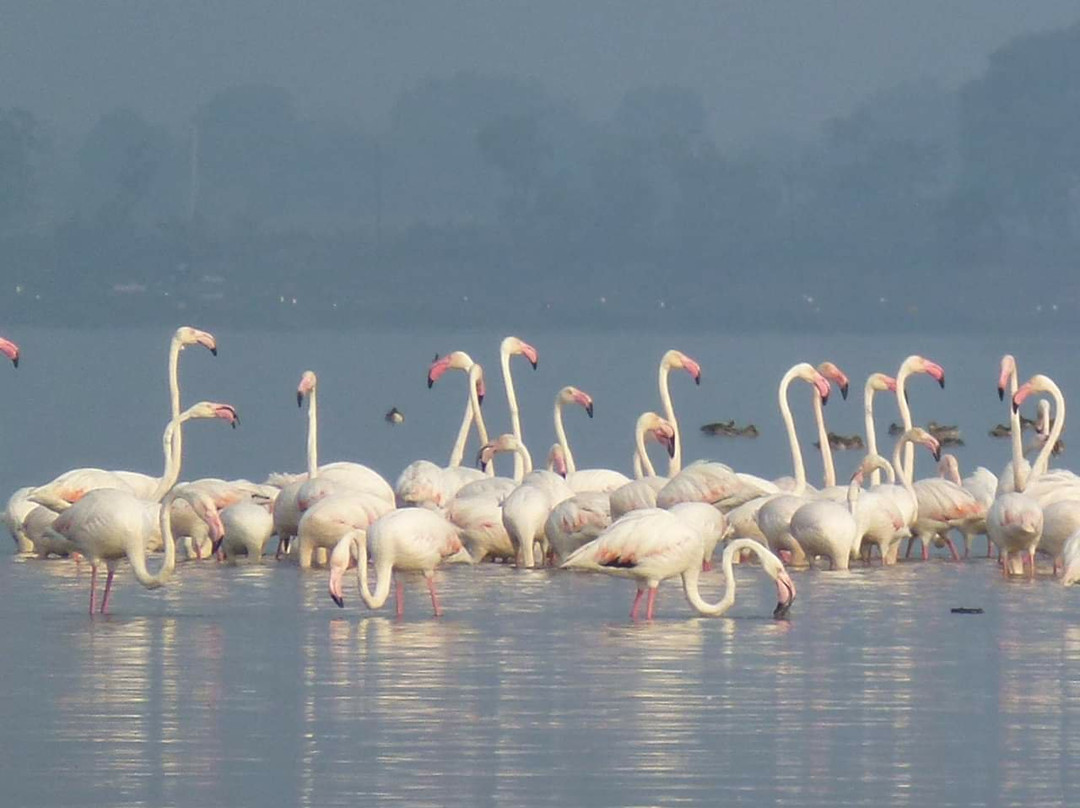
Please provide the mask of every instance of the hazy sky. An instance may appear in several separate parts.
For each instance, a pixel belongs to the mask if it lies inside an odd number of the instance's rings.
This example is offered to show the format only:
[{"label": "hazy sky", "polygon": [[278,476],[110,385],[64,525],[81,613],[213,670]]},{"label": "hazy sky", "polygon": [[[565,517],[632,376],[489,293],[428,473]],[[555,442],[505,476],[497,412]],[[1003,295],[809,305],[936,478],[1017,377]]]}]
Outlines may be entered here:
[{"label": "hazy sky", "polygon": [[66,128],[86,128],[109,108],[128,105],[163,123],[185,120],[197,104],[224,87],[258,80],[280,85],[292,92],[303,112],[379,120],[400,90],[429,75],[442,76],[462,69],[539,78],[553,93],[576,99],[587,114],[607,113],[628,88],[645,84],[678,84],[699,90],[712,111],[715,133],[723,140],[739,140],[767,130],[804,134],[878,89],[926,76],[953,87],[984,69],[988,52],[1019,33],[1060,27],[1080,19],[1080,0],[747,0],[741,3],[704,0],[387,0],[382,2],[355,0],[185,0],[181,2],[0,0],[0,106],[21,105]]}]

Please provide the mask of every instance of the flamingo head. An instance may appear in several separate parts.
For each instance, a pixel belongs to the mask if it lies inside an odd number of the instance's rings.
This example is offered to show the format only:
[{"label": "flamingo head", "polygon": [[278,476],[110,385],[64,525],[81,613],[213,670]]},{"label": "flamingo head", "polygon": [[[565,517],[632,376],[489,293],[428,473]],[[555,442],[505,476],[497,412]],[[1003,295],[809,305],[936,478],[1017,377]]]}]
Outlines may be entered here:
[{"label": "flamingo head", "polygon": [[999,396],[999,400],[1003,401],[1006,388],[1009,383],[1010,378],[1016,371],[1016,361],[1014,356],[1010,354],[1005,354],[1001,359],[998,385],[997,387]]},{"label": "flamingo head", "polygon": [[1038,373],[1018,388],[1012,399],[1014,411],[1018,410],[1021,404],[1027,397],[1033,393],[1048,393],[1058,389],[1053,381],[1048,377]]},{"label": "flamingo head", "polygon": [[830,392],[830,385],[826,377],[811,365],[807,363],[801,363],[794,368],[795,376],[815,386],[817,390],[823,405],[827,404]]},{"label": "flamingo head", "polygon": [[209,536],[212,543],[212,552],[217,554],[225,533],[218,509],[213,498],[198,489],[184,489],[183,498],[187,500],[198,517],[205,522],[209,530]]},{"label": "flamingo head", "polygon": [[497,453],[511,452],[516,450],[520,445],[515,436],[511,433],[505,433],[495,440],[481,447],[477,454],[476,464],[479,469],[486,469],[488,464],[492,461]]},{"label": "flamingo head", "polygon": [[939,441],[928,432],[920,427],[915,427],[906,431],[901,438],[901,440],[918,444],[924,446],[930,450],[935,461],[940,461],[941,458]]},{"label": "flamingo head", "polygon": [[560,401],[565,404],[574,403],[578,404],[583,407],[590,418],[594,416],[593,401],[592,397],[583,391],[573,386],[566,386],[560,392]]},{"label": "flamingo head", "polygon": [[317,382],[316,374],[310,370],[305,370],[302,376],[298,386],[296,395],[298,407],[302,406],[303,401],[305,396],[309,394],[316,388]]},{"label": "flamingo head", "polygon": [[882,470],[887,472],[890,467],[889,463],[882,455],[868,453],[864,458],[861,464],[860,469],[864,475],[877,469]]},{"label": "flamingo head", "polygon": [[534,347],[519,338],[512,336],[508,336],[501,342],[501,352],[509,356],[516,355],[522,355],[526,357],[535,370],[538,366],[538,352]]},{"label": "flamingo head", "polygon": [[945,388],[945,376],[943,368],[938,364],[919,355],[914,355],[908,357],[901,367],[902,371],[905,367],[909,373],[925,373],[937,380],[941,388]]},{"label": "flamingo head", "polygon": [[429,389],[448,370],[453,369],[468,372],[474,363],[471,357],[465,351],[454,351],[442,357],[437,354],[429,367],[427,382]]},{"label": "flamingo head", "polygon": [[201,401],[186,410],[181,415],[182,421],[191,418],[216,418],[224,420],[234,428],[239,424],[238,414],[233,406],[224,403],[208,401]]},{"label": "flamingo head", "polygon": [[215,357],[217,354],[216,338],[208,332],[204,331],[188,326],[183,326],[177,329],[174,338],[179,344],[181,348],[194,344],[199,344],[205,346]]},{"label": "flamingo head", "polygon": [[14,366],[17,368],[19,363],[20,353],[18,346],[14,342],[0,337],[0,352],[12,361]]},{"label": "flamingo head", "polygon": [[656,441],[664,447],[669,457],[674,457],[676,445],[674,428],[666,420],[661,419],[662,422],[650,431]]},{"label": "flamingo head", "polygon": [[565,478],[568,472],[565,453],[560,443],[555,443],[550,448],[547,459],[547,469]]},{"label": "flamingo head", "polygon": [[849,388],[849,378],[832,361],[825,361],[817,367],[818,372],[837,385],[841,393],[842,398],[846,400]]},{"label": "flamingo head", "polygon": [[778,601],[773,613],[774,619],[782,619],[786,617],[796,596],[796,589],[794,583],[778,558],[775,563],[779,568],[775,575],[778,597]]},{"label": "flamingo head", "polygon": [[938,465],[938,471],[941,478],[947,479],[961,485],[958,461],[954,455],[950,454],[945,454],[941,456]]},{"label": "flamingo head", "polygon": [[699,363],[684,353],[673,349],[666,352],[662,359],[661,366],[669,368],[683,369],[687,371],[694,380],[696,384],[700,385],[701,369]]},{"label": "flamingo head", "polygon": [[895,392],[896,388],[896,379],[883,373],[878,372],[870,375],[867,384],[868,388],[877,392]]},{"label": "flamingo head", "polygon": [[354,532],[350,532],[339,541],[332,550],[329,562],[330,569],[328,590],[331,598],[339,608],[344,608],[344,600],[342,586],[342,580],[345,572],[353,561],[354,551],[358,556],[357,539]]}]

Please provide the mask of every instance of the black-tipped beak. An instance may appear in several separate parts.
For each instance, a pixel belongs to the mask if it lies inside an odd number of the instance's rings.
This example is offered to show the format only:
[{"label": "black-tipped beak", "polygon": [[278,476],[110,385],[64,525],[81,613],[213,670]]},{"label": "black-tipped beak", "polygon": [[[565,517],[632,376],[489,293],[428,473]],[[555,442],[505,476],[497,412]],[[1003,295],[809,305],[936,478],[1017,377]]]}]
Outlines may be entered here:
[{"label": "black-tipped beak", "polygon": [[790,608],[790,603],[786,604],[778,602],[774,610],[773,615],[774,619],[785,619]]},{"label": "black-tipped beak", "polygon": [[429,374],[427,377],[427,386],[429,390],[433,387],[434,381]]},{"label": "black-tipped beak", "polygon": [[223,537],[216,541],[212,542],[212,555],[217,555],[221,547],[223,541]]},{"label": "black-tipped beak", "polygon": [[940,461],[941,455],[940,446],[933,450],[932,454],[935,461]]},{"label": "black-tipped beak", "polygon": [[591,401],[585,408],[586,411],[589,417],[592,418],[594,414],[594,406]]},{"label": "black-tipped beak", "polygon": [[335,604],[340,608],[344,608],[344,598],[335,594],[331,593],[331,597]]},{"label": "black-tipped beak", "polygon": [[239,416],[234,414],[234,418],[233,419],[230,423],[232,428],[235,429],[238,427],[239,423]]},{"label": "black-tipped beak", "polygon": [[18,368],[19,364],[19,360],[20,358],[17,354],[12,360],[14,368]]},{"label": "black-tipped beak", "polygon": [[821,399],[822,406],[828,405],[827,404],[829,400],[829,395],[827,394],[821,397]]},{"label": "black-tipped beak", "polygon": [[538,358],[537,360],[531,361],[531,365],[535,371],[538,367]]},{"label": "black-tipped beak", "polygon": [[1005,391],[1003,386],[998,386],[997,391],[998,389],[999,401],[1003,401],[1004,397]]},{"label": "black-tipped beak", "polygon": [[478,404],[482,406],[484,399],[484,394],[479,394],[478,392]]},{"label": "black-tipped beak", "polygon": [[945,378],[943,374],[942,376],[938,381],[941,388],[944,389],[945,387]]},{"label": "black-tipped beak", "polygon": [[218,354],[218,350],[216,346],[210,349],[212,355],[216,357]]},{"label": "black-tipped beak", "polygon": [[299,391],[298,391],[296,395],[297,403],[298,407],[302,407],[303,399],[303,393]]},{"label": "black-tipped beak", "polygon": [[846,382],[840,387],[840,391],[843,399],[846,400],[848,396],[849,386]]},{"label": "black-tipped beak", "polygon": [[1019,407],[1019,406],[1014,400],[1012,404],[1012,410],[1014,413],[1018,411]]},{"label": "black-tipped beak", "polygon": [[667,445],[667,452],[670,458],[674,458],[675,454],[676,445],[674,440],[671,440]]},{"label": "black-tipped beak", "polygon": [[700,372],[698,375],[694,377],[695,383],[696,385],[700,386],[701,377]]}]

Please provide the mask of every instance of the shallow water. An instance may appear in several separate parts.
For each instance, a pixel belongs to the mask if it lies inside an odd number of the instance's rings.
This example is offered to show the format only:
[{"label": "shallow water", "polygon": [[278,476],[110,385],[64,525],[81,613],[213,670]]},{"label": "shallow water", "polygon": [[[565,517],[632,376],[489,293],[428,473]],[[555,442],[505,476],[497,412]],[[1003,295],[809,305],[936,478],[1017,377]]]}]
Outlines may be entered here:
[{"label": "shallow water", "polygon": [[[364,609],[349,587],[344,611],[330,603],[324,574],[274,562],[253,568],[184,563],[166,590],[144,591],[122,567],[110,617],[86,616],[89,574],[70,563],[0,558],[0,715],[0,789],[3,805],[52,806],[350,804],[471,805],[1056,805],[1068,803],[1080,784],[1080,594],[1046,578],[1005,583],[985,559],[955,564],[937,556],[929,563],[795,574],[799,593],[788,622],[769,619],[776,589],[751,568],[738,570],[739,599],[724,619],[697,618],[673,583],[662,586],[655,623],[632,625],[627,618],[634,587],[621,579],[494,566],[444,568],[437,574],[446,617],[434,621],[422,583],[407,583],[405,621]],[[917,350],[947,365],[946,391],[921,378],[911,382],[917,420],[959,421],[971,441],[960,462],[1001,467],[1008,448],[984,432],[1005,414],[994,391],[998,354],[1011,346],[1025,375],[1045,369],[1069,392],[1073,345],[925,338],[919,345],[893,339],[523,334],[541,349],[541,368],[516,372],[526,431],[535,452],[550,441],[550,400],[561,383],[585,386],[598,402],[595,422],[566,413],[580,465],[627,466],[630,426],[640,409],[657,408],[654,363],[665,347],[680,346],[705,365],[702,389],[675,375],[671,387],[686,425],[686,457],[712,455],[761,474],[786,474],[788,460],[774,410],[775,380],[795,360],[833,358],[856,380]],[[215,397],[238,405],[244,424],[234,433],[209,423],[189,430],[185,475],[250,476],[303,467],[303,416],[295,409],[294,386],[305,366],[320,371],[324,459],[361,458],[390,476],[415,456],[445,457],[461,412],[461,375],[427,392],[421,379],[431,353],[464,346],[491,366],[497,334],[274,335],[219,332],[221,356],[184,353],[184,401]],[[0,434],[7,491],[81,463],[153,470],[166,408],[163,366],[167,331],[80,332],[32,329],[17,335],[26,357],[17,372],[2,367],[8,421]],[[695,432],[698,423],[732,416],[767,426],[759,441],[710,441]],[[838,431],[856,431],[862,415],[857,401],[829,403]],[[406,411],[406,424],[392,429],[380,417],[391,404]],[[805,400],[792,396],[800,426],[807,423]],[[952,615],[956,606],[982,607],[983,615]],[[491,420],[503,422],[495,383]],[[882,405],[881,430],[896,413]],[[718,576],[705,576],[716,599]]]}]

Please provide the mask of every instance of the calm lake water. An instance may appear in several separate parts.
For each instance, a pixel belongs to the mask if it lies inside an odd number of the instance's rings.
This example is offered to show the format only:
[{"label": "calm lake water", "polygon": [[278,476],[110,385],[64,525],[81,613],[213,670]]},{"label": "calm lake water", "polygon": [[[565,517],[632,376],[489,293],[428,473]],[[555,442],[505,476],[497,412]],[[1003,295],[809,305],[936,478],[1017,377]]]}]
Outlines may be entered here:
[{"label": "calm lake water", "polygon": [[[646,626],[628,622],[633,585],[620,579],[489,565],[441,569],[437,576],[447,616],[434,621],[422,583],[407,582],[405,621],[363,609],[351,577],[344,611],[330,603],[324,573],[273,563],[253,568],[184,563],[166,590],[143,591],[122,567],[110,617],[85,615],[89,574],[68,562],[0,558],[0,705],[0,792],[11,806],[323,805],[1059,805],[1074,802],[1080,780],[1080,594],[1046,578],[1005,583],[986,559],[954,564],[937,555],[929,562],[849,572],[795,572],[799,595],[787,622],[770,620],[775,591],[754,568],[738,570],[739,599],[727,618],[696,618],[673,583],[661,586],[658,620]],[[921,352],[947,367],[947,389],[917,376],[909,388],[916,419],[960,423],[969,445],[959,451],[962,468],[1004,465],[1008,448],[985,433],[1006,414],[995,393],[997,361],[1004,349],[1017,354],[1022,376],[1046,371],[1069,393],[1077,387],[1074,341],[955,338],[521,333],[542,353],[539,371],[514,364],[526,436],[538,457],[551,442],[550,403],[560,385],[574,383],[595,396],[597,418],[566,412],[579,466],[628,467],[632,423],[642,409],[658,409],[654,365],[667,347],[679,347],[703,363],[702,386],[673,373],[671,386],[686,436],[686,457],[713,456],[770,477],[791,471],[774,401],[776,380],[795,360],[836,360],[859,389],[868,371],[894,369],[907,353]],[[423,376],[432,354],[462,347],[489,367],[491,432],[505,430],[494,332],[281,335],[219,331],[220,357],[192,347],[182,359],[183,398],[229,400],[242,412],[240,430],[202,422],[185,431],[185,476],[263,477],[269,470],[302,470],[305,420],[295,406],[295,385],[305,367],[320,373],[321,460],[361,459],[393,478],[408,461],[424,455],[445,462],[463,404],[464,379],[457,373],[426,391]],[[6,332],[25,349],[20,369],[0,368],[7,417],[1,435],[4,492],[80,465],[156,471],[167,408],[163,361],[171,329],[98,332],[24,329]],[[716,441],[696,432],[700,422],[730,418],[755,421],[764,434],[756,441]],[[843,433],[860,430],[861,394],[829,403],[830,427]],[[795,388],[792,401],[801,430],[809,424],[808,392]],[[406,424],[390,428],[381,416],[392,405],[406,412]],[[895,405],[880,398],[879,432],[896,416]],[[982,607],[982,615],[952,615],[956,606]],[[812,482],[821,477],[806,439]],[[855,462],[841,455],[841,474]]]}]

